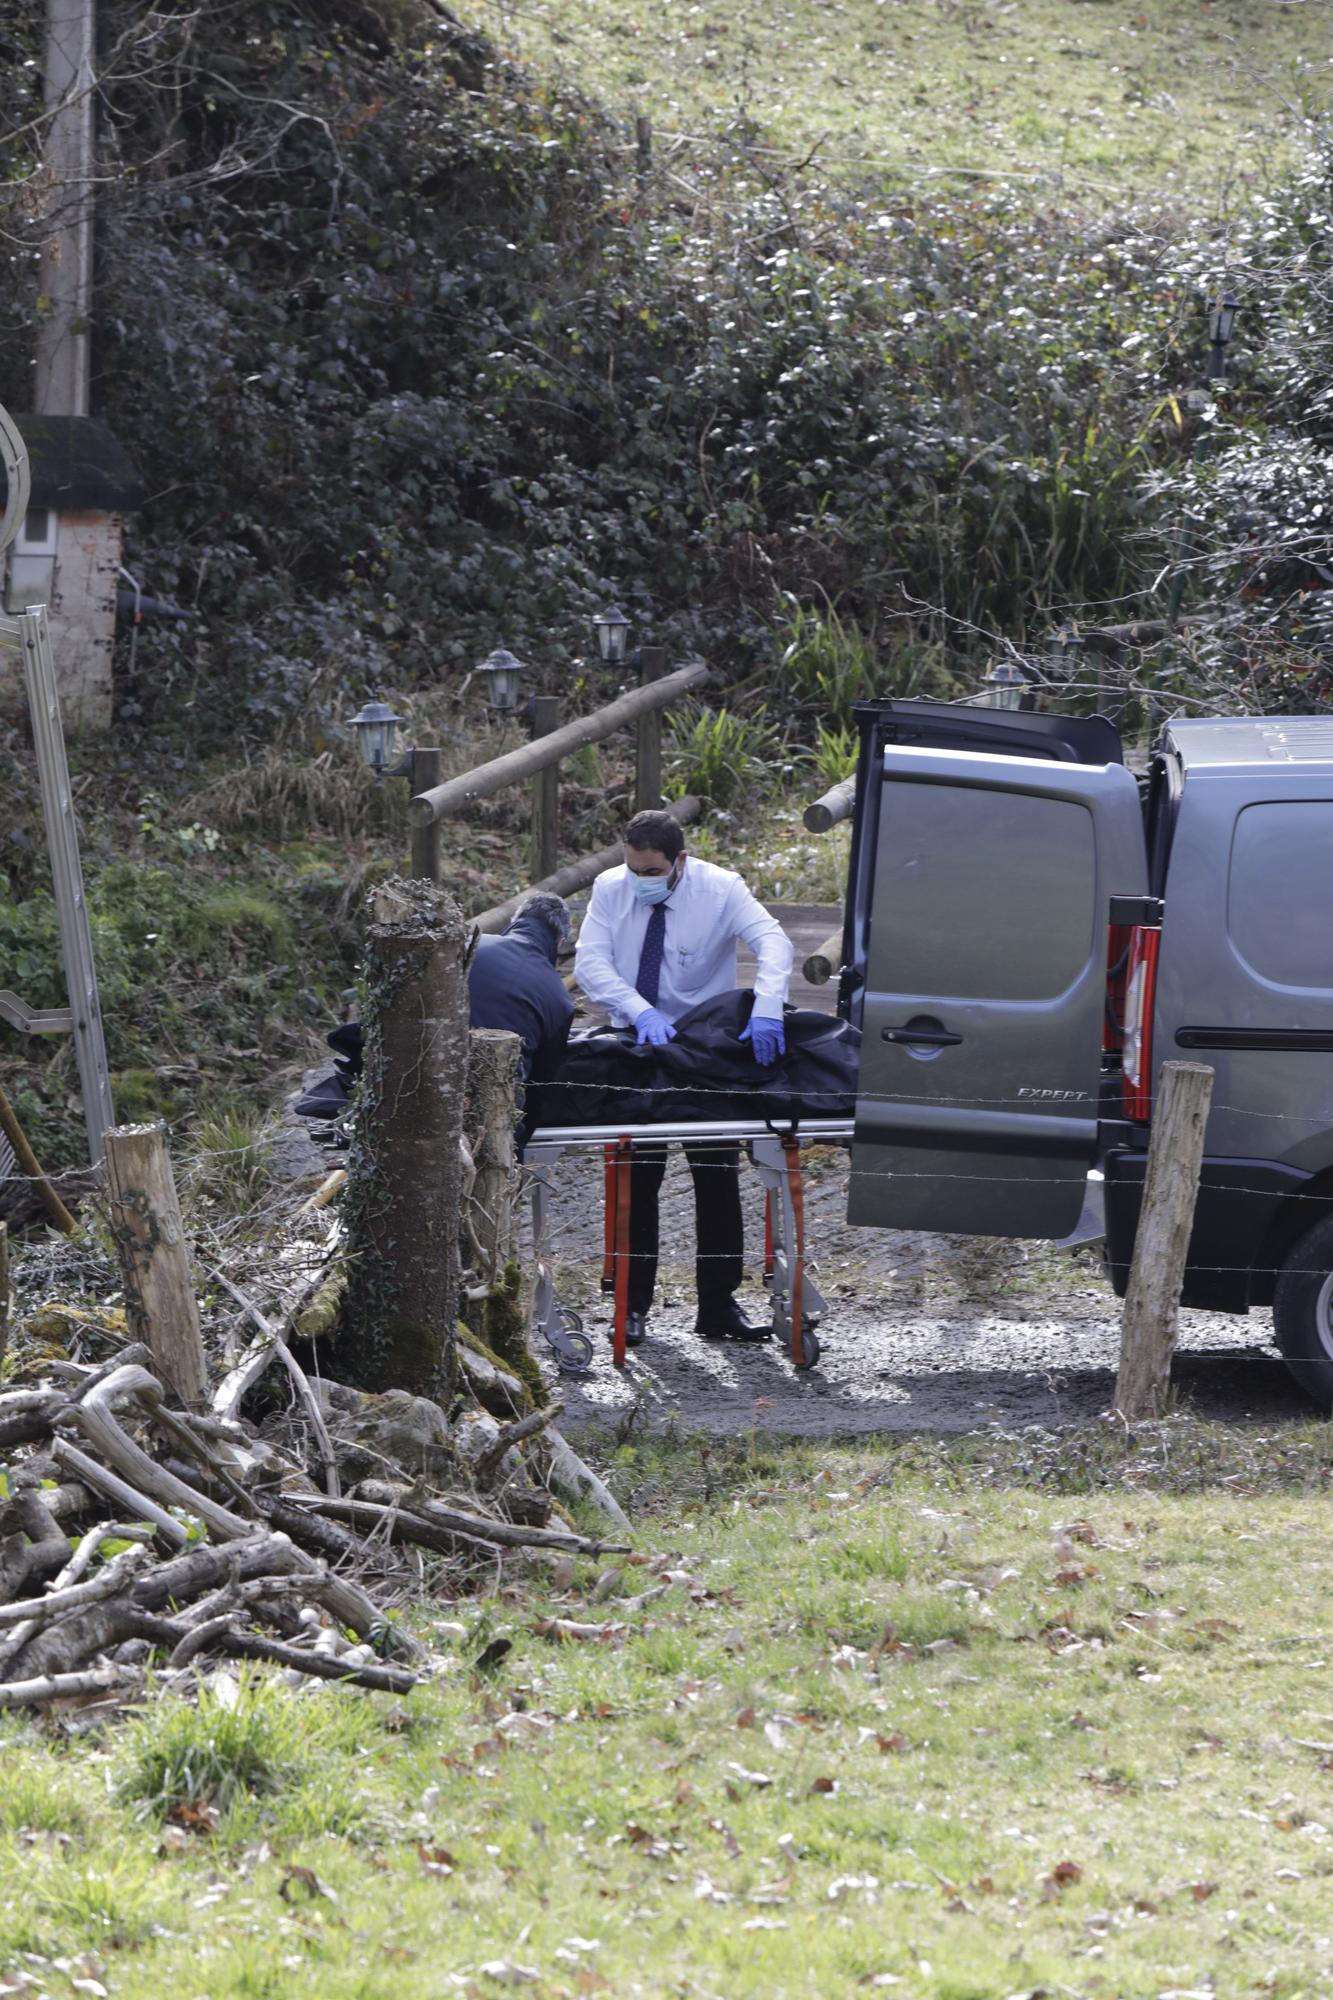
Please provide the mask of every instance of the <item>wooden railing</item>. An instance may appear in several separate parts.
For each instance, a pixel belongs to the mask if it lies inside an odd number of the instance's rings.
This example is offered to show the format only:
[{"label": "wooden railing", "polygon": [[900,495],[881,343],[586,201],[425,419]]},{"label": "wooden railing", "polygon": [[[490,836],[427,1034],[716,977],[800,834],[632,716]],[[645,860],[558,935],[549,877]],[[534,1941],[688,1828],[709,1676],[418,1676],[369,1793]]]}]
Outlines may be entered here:
[{"label": "wooden railing", "polygon": [[[584,886],[618,858],[618,850],[606,850],[558,868],[559,764],[569,755],[633,725],[636,731],[635,811],[662,805],[662,758],[661,723],[663,712],[709,678],[709,668],[701,660],[667,674],[665,651],[646,647],[641,654],[641,685],[587,716],[561,724],[559,696],[537,696],[531,706],[533,740],[461,775],[418,791],[409,802],[414,874],[440,879],[439,834],[443,820],[515,783],[531,782],[533,839],[529,874],[531,885],[564,895]],[[484,928],[499,928],[519,899],[514,898],[477,918]],[[671,809],[681,818],[693,817],[699,808],[697,799],[675,803]]]}]

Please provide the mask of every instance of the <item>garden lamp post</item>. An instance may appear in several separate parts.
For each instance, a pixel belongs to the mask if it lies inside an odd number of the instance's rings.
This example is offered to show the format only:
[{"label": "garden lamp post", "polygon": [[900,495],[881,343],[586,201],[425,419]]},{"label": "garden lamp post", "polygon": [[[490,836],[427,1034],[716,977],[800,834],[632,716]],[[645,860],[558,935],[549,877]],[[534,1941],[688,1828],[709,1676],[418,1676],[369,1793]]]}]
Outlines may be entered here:
[{"label": "garden lamp post", "polygon": [[983,692],[980,704],[998,709],[1018,710],[1022,703],[1027,684],[1027,677],[1019,665],[1011,660],[997,659],[991,663],[983,677]]},{"label": "garden lamp post", "polygon": [[1207,375],[1208,383],[1226,381],[1227,350],[1233,334],[1238,305],[1234,295],[1229,289],[1212,297],[1208,307],[1208,324],[1210,348]]},{"label": "garden lamp post", "polygon": [[383,699],[368,700],[351,721],[358,753],[363,764],[373,772],[378,783],[388,773],[396,744],[397,732],[403,721]]},{"label": "garden lamp post", "polygon": [[[667,670],[668,658],[666,649],[658,646],[629,647],[630,623],[618,605],[598,613],[593,621],[600,658],[607,667],[636,669],[641,686],[662,678]],[[662,716],[656,711],[640,716],[636,726],[636,760],[635,811],[660,809],[663,804],[662,781]]]},{"label": "garden lamp post", "polygon": [[[1207,304],[1209,351],[1206,380],[1209,385],[1225,383],[1227,374],[1227,350],[1233,335],[1239,303],[1229,288],[1212,295]],[[1189,545],[1188,530],[1183,519],[1178,537],[1176,570],[1172,580],[1167,616],[1172,627],[1178,622],[1184,589]],[[1211,430],[1201,420],[1191,454],[1194,464],[1201,464],[1208,455],[1212,439]],[[1210,406],[1207,390],[1195,392],[1195,399],[1204,411]]]},{"label": "garden lamp post", "polygon": [[475,670],[485,680],[488,703],[493,713],[503,716],[512,714],[516,708],[519,685],[525,670],[523,664],[507,649],[498,646]]},{"label": "garden lamp post", "polygon": [[[387,776],[406,778],[412,796],[438,785],[441,780],[441,751],[434,747],[407,747],[397,762],[391,762],[396,744],[397,733],[403,721],[382,698],[367,701],[351,722],[362,764],[373,771],[378,784]],[[413,827],[411,837],[411,876],[438,882],[440,878],[439,821],[434,821],[425,827]]]},{"label": "garden lamp post", "polygon": [[626,663],[630,625],[618,605],[598,613],[593,622],[601,661],[608,666],[619,667]]}]

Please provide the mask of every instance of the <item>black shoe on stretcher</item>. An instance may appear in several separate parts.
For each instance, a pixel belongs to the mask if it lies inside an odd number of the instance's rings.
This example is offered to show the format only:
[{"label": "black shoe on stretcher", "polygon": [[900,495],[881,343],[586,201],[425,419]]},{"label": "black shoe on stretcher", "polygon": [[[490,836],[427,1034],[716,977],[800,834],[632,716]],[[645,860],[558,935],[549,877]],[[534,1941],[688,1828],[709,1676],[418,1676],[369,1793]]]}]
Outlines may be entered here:
[{"label": "black shoe on stretcher", "polygon": [[696,1336],[708,1341],[729,1341],[750,1344],[766,1342],[771,1339],[771,1328],[766,1325],[757,1325],[749,1321],[744,1311],[733,1298],[717,1306],[701,1307],[695,1325]]}]

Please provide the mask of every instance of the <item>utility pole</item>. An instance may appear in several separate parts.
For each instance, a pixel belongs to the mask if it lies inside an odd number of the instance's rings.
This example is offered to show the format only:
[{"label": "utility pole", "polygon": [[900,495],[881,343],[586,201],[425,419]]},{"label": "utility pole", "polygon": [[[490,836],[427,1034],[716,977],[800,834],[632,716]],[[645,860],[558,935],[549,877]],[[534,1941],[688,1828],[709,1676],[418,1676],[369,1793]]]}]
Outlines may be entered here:
[{"label": "utility pole", "polygon": [[93,229],[95,0],[48,0],[44,100],[49,120],[43,165],[45,228],[39,263],[34,409],[41,415],[85,416],[89,414]]}]

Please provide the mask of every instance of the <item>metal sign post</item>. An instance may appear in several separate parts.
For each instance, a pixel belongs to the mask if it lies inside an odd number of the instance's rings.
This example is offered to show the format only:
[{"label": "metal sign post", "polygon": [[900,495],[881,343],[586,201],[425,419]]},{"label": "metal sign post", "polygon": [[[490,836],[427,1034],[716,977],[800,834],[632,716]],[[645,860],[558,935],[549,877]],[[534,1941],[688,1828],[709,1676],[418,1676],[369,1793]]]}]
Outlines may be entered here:
[{"label": "metal sign post", "polygon": [[[73,1031],[91,1163],[98,1168],[105,1154],[105,1133],[115,1122],[90,931],[46,607],[38,605],[16,616],[0,616],[0,647],[16,650],[21,656],[35,749],[47,844],[50,857],[69,1005],[68,1009],[33,1011],[14,993],[0,990],[0,1015],[25,1032]],[[0,525],[0,556],[21,527],[30,490],[26,446],[8,414],[0,405],[0,458],[7,477],[7,499]]]}]

